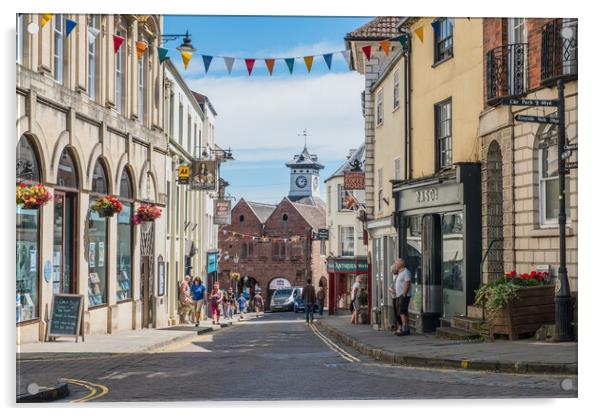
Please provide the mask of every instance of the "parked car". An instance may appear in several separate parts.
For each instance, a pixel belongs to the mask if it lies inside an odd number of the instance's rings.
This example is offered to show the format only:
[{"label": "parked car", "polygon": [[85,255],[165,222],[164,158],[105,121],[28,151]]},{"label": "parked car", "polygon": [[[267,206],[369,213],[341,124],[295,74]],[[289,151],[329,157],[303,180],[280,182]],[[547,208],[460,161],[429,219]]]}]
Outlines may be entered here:
[{"label": "parked car", "polygon": [[[300,312],[304,312],[305,310],[305,305],[302,300],[302,288],[298,291],[298,295],[295,297],[294,301],[293,310],[295,313]],[[320,310],[317,304],[318,303],[314,304],[314,312],[318,312]]]},{"label": "parked car", "polygon": [[294,311],[294,302],[295,296],[298,292],[297,288],[284,288],[282,289],[277,289],[273,294],[270,301],[270,311]]}]

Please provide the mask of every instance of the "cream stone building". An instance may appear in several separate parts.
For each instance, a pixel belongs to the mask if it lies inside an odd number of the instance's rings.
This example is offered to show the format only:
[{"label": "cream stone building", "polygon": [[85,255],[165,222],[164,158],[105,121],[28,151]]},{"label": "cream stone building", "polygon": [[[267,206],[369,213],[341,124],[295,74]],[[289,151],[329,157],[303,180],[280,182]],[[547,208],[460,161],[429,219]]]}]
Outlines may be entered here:
[{"label": "cream stone building", "polygon": [[[53,293],[83,294],[84,298],[84,327],[87,334],[104,334],[126,329],[165,326],[168,318],[167,300],[160,260],[167,257],[165,212],[150,227],[132,224],[132,212],[142,202],[154,204],[165,209],[167,201],[166,170],[169,148],[163,129],[163,75],[157,53],[163,22],[159,15],[71,15],[55,14],[43,28],[40,15],[20,14],[17,18],[16,102],[17,180],[27,183],[43,183],[55,198],[38,210],[17,208],[17,343],[43,340]],[[124,203],[124,211],[112,217],[101,217],[89,207],[102,195],[115,195]],[[114,51],[113,34],[126,38],[118,51]],[[136,41],[144,41],[148,46],[138,59]],[[66,18],[78,23],[67,37]]]}]

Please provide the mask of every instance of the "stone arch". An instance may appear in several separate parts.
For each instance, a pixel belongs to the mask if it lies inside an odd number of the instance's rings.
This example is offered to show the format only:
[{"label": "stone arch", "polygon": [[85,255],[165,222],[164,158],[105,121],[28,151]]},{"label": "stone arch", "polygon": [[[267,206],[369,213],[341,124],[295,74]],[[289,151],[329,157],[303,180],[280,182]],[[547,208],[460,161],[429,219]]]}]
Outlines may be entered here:
[{"label": "stone arch", "polygon": [[136,179],[135,172],[131,165],[127,162],[123,165],[119,166],[115,173],[115,186],[114,184],[115,193],[119,193],[119,191],[121,184],[121,177],[123,172],[126,171],[129,176],[131,183],[132,187],[133,199],[136,200],[139,194],[136,184]]},{"label": "stone arch", "polygon": [[86,185],[86,189],[91,189],[92,177],[93,171],[95,167],[96,162],[102,154],[102,143],[96,143],[92,149],[88,159],[87,168]]},{"label": "stone arch", "polygon": [[503,233],[504,227],[503,196],[503,175],[502,170],[503,160],[501,148],[497,140],[492,140],[487,149],[484,171],[486,207],[485,224],[485,233],[486,245],[485,250],[490,249],[486,262],[486,267],[487,281],[502,277],[504,272],[504,257],[503,259],[504,237]]},{"label": "stone arch", "polygon": [[68,144],[58,148],[58,142],[54,149],[53,158],[53,163],[51,172],[53,176],[52,180],[56,183],[57,178],[58,174],[58,167],[61,156],[64,150],[68,150],[73,161],[76,169],[76,173],[78,182],[78,188],[80,191],[84,189],[84,183],[85,179],[82,159],[76,147]]},{"label": "stone arch", "polygon": [[147,176],[151,182],[152,190],[149,199],[156,203],[158,202],[157,197],[157,175],[155,169],[150,165],[150,161],[146,160],[142,167],[140,171],[140,176],[138,180],[138,189],[137,191],[138,199],[144,199],[147,195],[146,188],[145,190]]},{"label": "stone arch", "polygon": [[87,180],[89,185],[87,187],[90,191],[92,187],[92,178],[95,167],[97,162],[99,162],[103,168],[107,184],[107,194],[110,195],[114,194],[116,187],[115,189],[114,185],[111,180],[112,176],[112,172],[108,158],[102,155],[97,156],[90,165],[89,173],[88,174],[89,176]]}]

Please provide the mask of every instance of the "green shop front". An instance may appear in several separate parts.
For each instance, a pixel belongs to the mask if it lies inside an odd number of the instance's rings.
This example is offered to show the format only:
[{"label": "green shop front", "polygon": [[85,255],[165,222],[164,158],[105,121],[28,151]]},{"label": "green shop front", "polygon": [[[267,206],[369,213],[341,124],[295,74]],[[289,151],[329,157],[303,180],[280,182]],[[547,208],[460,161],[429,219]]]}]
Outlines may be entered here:
[{"label": "green shop front", "polygon": [[357,276],[362,276],[362,291],[366,297],[367,310],[370,310],[371,288],[370,282],[368,278],[370,274],[370,266],[365,255],[351,258],[337,257],[330,257],[327,259],[328,285],[328,302],[330,315],[343,311],[348,313],[351,300],[351,288]]},{"label": "green shop front", "polygon": [[396,211],[395,223],[400,241],[400,254],[412,276],[412,296],[409,307],[410,324],[416,332],[432,332],[446,320],[458,315],[466,315],[467,305],[471,305],[480,282],[481,236],[481,196],[480,165],[476,163],[462,163],[456,165],[454,170],[446,174],[422,179],[399,182],[393,185]]}]

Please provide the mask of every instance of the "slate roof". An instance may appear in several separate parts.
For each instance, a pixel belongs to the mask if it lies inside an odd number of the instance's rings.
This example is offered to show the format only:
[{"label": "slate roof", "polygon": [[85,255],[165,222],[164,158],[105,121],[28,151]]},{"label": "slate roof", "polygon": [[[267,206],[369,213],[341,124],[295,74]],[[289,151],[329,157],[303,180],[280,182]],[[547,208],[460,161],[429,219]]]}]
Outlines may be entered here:
[{"label": "slate roof", "polygon": [[272,204],[262,203],[250,201],[245,201],[253,211],[263,225],[272,213],[273,213],[277,206]]},{"label": "slate roof", "polygon": [[365,160],[365,145],[363,142],[362,145],[352,154],[350,156],[336,171],[325,180],[325,182],[331,179],[336,177],[343,176],[345,171],[351,170],[351,161],[359,160],[362,164],[361,170],[364,171],[363,164]]},{"label": "slate roof", "polygon": [[[325,204],[321,203],[317,203],[316,205],[311,205],[303,203],[295,202],[291,201],[292,204],[306,221],[310,224],[315,231],[321,228],[326,228],[326,209]],[[321,201],[320,199],[317,200]]]},{"label": "slate roof", "polygon": [[390,38],[399,34],[397,27],[398,22],[402,19],[402,17],[386,16],[381,16],[375,18],[369,22],[347,34],[345,40],[349,41],[354,40],[376,40]]},{"label": "slate roof", "polygon": [[192,91],[191,91],[194,97],[202,108],[206,111],[205,109],[205,105],[207,105],[214,115],[214,116],[218,116],[213,106],[208,97],[202,94]]},{"label": "slate roof", "polygon": [[312,167],[318,169],[322,169],[325,167],[318,162],[318,156],[314,154],[310,154],[307,148],[305,146],[300,154],[294,156],[292,160],[286,163],[286,167]]}]

